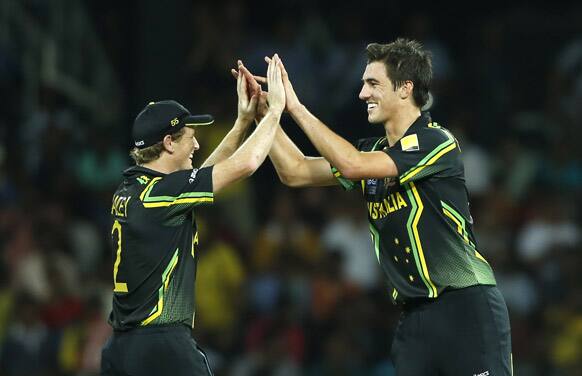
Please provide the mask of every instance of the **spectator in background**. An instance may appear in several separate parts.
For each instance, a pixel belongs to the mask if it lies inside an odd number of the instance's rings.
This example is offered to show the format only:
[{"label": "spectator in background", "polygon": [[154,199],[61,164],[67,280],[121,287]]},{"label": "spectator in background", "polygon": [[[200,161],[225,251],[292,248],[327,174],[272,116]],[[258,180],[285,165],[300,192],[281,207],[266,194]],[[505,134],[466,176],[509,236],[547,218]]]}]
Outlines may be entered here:
[{"label": "spectator in background", "polygon": [[32,296],[24,293],[17,296],[12,313],[12,321],[8,328],[0,350],[0,373],[5,376],[28,376],[32,375],[43,376],[50,376],[57,368],[56,360],[57,346],[56,338],[52,337],[47,327],[42,323],[40,313],[40,303]]},{"label": "spectator in background", "polygon": [[343,205],[335,207],[330,220],[323,230],[321,240],[322,244],[327,251],[335,250],[341,254],[342,264],[342,280],[360,290],[369,291],[376,286],[380,277],[380,270],[370,239],[369,225],[363,214],[363,210],[357,201],[351,197],[345,199],[335,195],[337,201],[343,200]]},{"label": "spectator in background", "polygon": [[550,95],[548,97],[550,108],[556,114],[560,120],[564,120],[572,134],[580,134],[579,128],[579,124],[582,114],[580,103],[582,103],[582,31],[576,36],[565,43],[561,48],[555,58],[554,65],[551,71],[551,76],[549,82]]},{"label": "spectator in background", "polygon": [[541,262],[546,261],[550,253],[553,249],[560,248],[572,249],[581,244],[582,235],[578,226],[571,218],[571,209],[568,202],[559,197],[557,193],[551,194],[546,191],[543,195],[536,195],[534,201],[536,206],[530,209],[531,216],[524,225],[521,230],[517,235],[517,249],[520,259],[529,264],[535,264],[540,265]]},{"label": "spectator in background", "polygon": [[81,148],[75,161],[75,170],[78,181],[85,190],[100,192],[104,191],[108,192],[115,188],[119,174],[127,166],[128,156],[110,143],[109,138],[114,130],[93,127],[85,141],[85,146]]}]

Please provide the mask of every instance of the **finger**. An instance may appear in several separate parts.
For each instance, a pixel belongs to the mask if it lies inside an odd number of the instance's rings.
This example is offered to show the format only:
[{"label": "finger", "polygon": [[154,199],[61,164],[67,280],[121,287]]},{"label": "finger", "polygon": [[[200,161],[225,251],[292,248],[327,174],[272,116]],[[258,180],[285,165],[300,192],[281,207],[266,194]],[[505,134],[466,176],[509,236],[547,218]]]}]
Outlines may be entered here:
[{"label": "finger", "polygon": [[240,66],[239,64],[239,69],[244,75],[249,77],[253,77],[253,76],[249,70],[242,64]]},{"label": "finger", "polygon": [[241,90],[244,95],[245,98],[248,98],[247,91],[247,81],[245,77],[241,74],[238,75],[241,77]]},{"label": "finger", "polygon": [[282,84],[282,74],[281,63],[280,59],[277,58],[276,71],[275,73],[277,82]]},{"label": "finger", "polygon": [[288,73],[287,73],[286,69],[282,60],[280,60],[280,64],[283,78],[284,77],[288,77]]},{"label": "finger", "polygon": [[238,71],[234,69],[231,69],[231,73],[234,78],[237,79],[238,79]]},{"label": "finger", "polygon": [[245,77],[248,82],[253,90],[258,90],[256,89],[261,87],[260,86],[254,77],[251,73],[245,66],[241,64],[239,67],[239,69]]},{"label": "finger", "polygon": [[241,89],[242,79],[242,75],[237,73],[237,92],[240,97],[241,94]]},{"label": "finger", "polygon": [[272,72],[274,63],[270,58],[268,62],[267,77],[269,87],[271,86],[272,80]]},{"label": "finger", "polygon": [[271,78],[270,76],[271,82],[272,84],[276,84],[276,76],[277,66],[277,62],[276,53],[271,59]]},{"label": "finger", "polygon": [[264,59],[266,63],[270,63],[271,60],[272,59],[266,56],[265,57]]},{"label": "finger", "polygon": [[280,59],[277,53],[273,56],[274,64],[275,62],[274,70],[273,75],[274,73],[274,79],[277,80],[277,83],[280,79],[280,72],[281,74],[280,65]]},{"label": "finger", "polygon": [[267,78],[262,76],[253,75],[253,77],[258,83],[262,83],[263,84],[267,83]]}]

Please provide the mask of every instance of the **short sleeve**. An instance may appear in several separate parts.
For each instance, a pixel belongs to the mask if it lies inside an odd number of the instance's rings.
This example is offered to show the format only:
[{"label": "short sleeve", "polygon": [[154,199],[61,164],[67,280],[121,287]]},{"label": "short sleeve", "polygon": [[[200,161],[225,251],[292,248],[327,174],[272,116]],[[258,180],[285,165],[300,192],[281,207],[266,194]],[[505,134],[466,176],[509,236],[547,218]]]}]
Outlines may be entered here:
[{"label": "short sleeve", "polygon": [[430,126],[428,127],[419,129],[416,133],[406,135],[393,146],[385,151],[394,161],[398,170],[400,184],[416,181],[439,173],[443,176],[452,176],[457,172],[459,164],[459,157],[460,151],[456,140],[452,134],[447,130],[438,126]]},{"label": "short sleeve", "polygon": [[179,171],[160,177],[153,178],[141,194],[140,198],[145,208],[172,208],[172,212],[175,212],[174,207],[180,207],[180,209],[186,210],[201,205],[208,205],[213,203],[213,196],[212,173],[213,165],[206,168]]},{"label": "short sleeve", "polygon": [[[338,181],[344,190],[348,191],[354,189],[358,184],[354,181],[348,179],[342,176],[341,172],[333,166],[331,166],[331,171],[334,176]],[[374,150],[375,146],[383,139],[381,138],[367,138],[365,139],[359,139],[354,146],[360,151],[369,151]]]}]

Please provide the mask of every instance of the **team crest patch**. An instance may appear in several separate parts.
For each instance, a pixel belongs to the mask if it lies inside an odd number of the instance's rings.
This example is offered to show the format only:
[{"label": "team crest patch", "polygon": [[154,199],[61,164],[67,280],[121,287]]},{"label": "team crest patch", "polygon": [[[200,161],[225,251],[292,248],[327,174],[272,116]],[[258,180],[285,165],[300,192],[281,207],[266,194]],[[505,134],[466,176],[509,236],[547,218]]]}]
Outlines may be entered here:
[{"label": "team crest patch", "polygon": [[136,179],[143,185],[147,184],[150,180],[150,178],[144,175],[141,176]]},{"label": "team crest patch", "polygon": [[396,178],[394,177],[388,177],[384,178],[384,185],[388,187],[394,186],[396,183]]},{"label": "team crest patch", "polygon": [[417,134],[413,134],[402,138],[400,142],[401,144],[402,151],[407,151],[405,152],[414,151],[418,151],[419,149],[419,144]]}]

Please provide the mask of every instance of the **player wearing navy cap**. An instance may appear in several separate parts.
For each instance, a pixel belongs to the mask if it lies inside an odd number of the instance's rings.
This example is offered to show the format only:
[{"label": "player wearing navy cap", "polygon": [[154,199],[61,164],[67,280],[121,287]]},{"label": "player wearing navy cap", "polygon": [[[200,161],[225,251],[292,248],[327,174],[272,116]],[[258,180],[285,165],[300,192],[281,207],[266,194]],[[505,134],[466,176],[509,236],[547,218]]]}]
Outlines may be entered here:
[{"label": "player wearing navy cap", "polygon": [[212,204],[216,194],[235,181],[250,176],[263,162],[272,143],[285,101],[279,60],[276,54],[268,69],[269,105],[268,113],[247,140],[240,146],[248,126],[255,117],[258,96],[248,97],[245,79],[237,80],[238,104],[238,117],[233,128],[200,168],[192,168],[191,156],[199,147],[195,134],[201,127],[211,125],[214,119],[209,115],[193,115],[179,103],[169,100],[149,103],[136,117],[133,127],[134,149],[130,152],[137,164],[123,172],[123,180],[113,197],[111,212],[112,228],[111,233],[113,264],[113,306],[109,321],[115,331],[102,351],[101,375],[211,375],[211,370],[204,354],[191,336],[195,310],[194,295],[199,242],[194,211],[197,206]]}]

